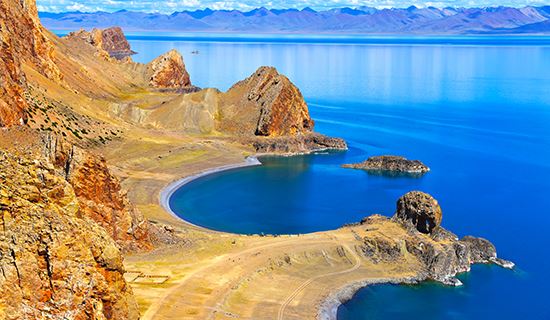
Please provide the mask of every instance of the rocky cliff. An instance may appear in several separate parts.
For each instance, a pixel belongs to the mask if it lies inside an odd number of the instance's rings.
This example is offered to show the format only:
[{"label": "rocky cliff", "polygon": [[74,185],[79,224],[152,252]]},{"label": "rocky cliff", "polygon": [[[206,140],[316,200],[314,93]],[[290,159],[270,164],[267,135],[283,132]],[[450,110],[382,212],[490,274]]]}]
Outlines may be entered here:
[{"label": "rocky cliff", "polygon": [[130,288],[124,280],[122,258],[116,244],[103,229],[81,212],[78,200],[71,185],[58,175],[53,165],[46,159],[29,154],[15,155],[0,150],[0,223],[2,230],[0,237],[0,319],[138,319],[137,307]]},{"label": "rocky cliff", "polygon": [[22,69],[24,64],[31,65],[43,75],[55,81],[61,81],[62,75],[54,61],[55,50],[51,43],[47,38],[38,18],[36,6],[33,0],[14,1],[10,0],[0,0],[0,48],[0,96],[0,127],[24,123],[26,119],[25,110],[27,106],[23,93],[26,87],[26,79]]},{"label": "rocky cliff", "polygon": [[42,137],[44,154],[54,165],[58,171],[71,185],[79,202],[80,213],[96,222],[108,232],[123,251],[150,250],[153,246],[152,234],[158,231],[139,213],[129,201],[126,194],[122,189],[118,178],[111,173],[105,160],[100,156],[85,151],[76,146],[67,143],[62,139],[48,134]]},{"label": "rocky cliff", "polygon": [[121,59],[136,54],[131,49],[130,45],[127,40],[125,35],[120,27],[112,27],[105,29],[93,29],[89,32],[82,29],[78,31],[69,33],[66,37],[68,39],[79,39],[93,46],[99,50],[105,51],[109,56],[117,59]]},{"label": "rocky cliff", "polygon": [[285,136],[309,133],[313,131],[314,123],[309,114],[308,108],[300,91],[287,77],[278,73],[274,67],[261,67],[248,78],[232,86],[223,96],[223,102],[221,130],[241,134],[248,134],[252,133],[258,136]]},{"label": "rocky cliff", "polygon": [[172,50],[164,54],[147,64],[147,78],[149,79],[149,83],[152,87],[162,89],[173,89],[180,90],[191,87],[190,77],[185,67],[183,58],[179,52],[175,50]]}]

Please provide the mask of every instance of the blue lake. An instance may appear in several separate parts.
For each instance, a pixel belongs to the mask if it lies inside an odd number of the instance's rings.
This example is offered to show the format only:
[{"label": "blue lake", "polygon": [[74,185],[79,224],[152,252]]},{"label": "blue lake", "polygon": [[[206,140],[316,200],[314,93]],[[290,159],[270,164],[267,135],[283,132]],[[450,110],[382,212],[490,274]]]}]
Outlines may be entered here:
[{"label": "blue lake", "polygon": [[[428,283],[414,286],[381,285],[365,288],[338,310],[340,319],[550,319],[549,289],[550,283],[550,85],[550,38],[463,37],[447,38],[352,37],[309,40],[303,36],[289,39],[206,35],[168,35],[164,37],[133,33],[129,38],[137,61],[146,62],[174,47],[182,53],[194,84],[203,87],[217,87],[224,90],[262,65],[272,65],[291,79],[304,93],[318,132],[347,139],[350,147],[348,152],[284,158],[262,158],[263,166],[225,172],[194,181],[175,193],[170,204],[182,217],[196,224],[218,230],[242,233],[301,233],[332,229],[374,213],[393,215],[397,198],[411,190],[425,191],[437,198],[443,209],[443,226],[462,236],[471,234],[489,239],[496,245],[500,256],[517,262],[517,270],[511,271],[489,266],[476,266],[471,273],[462,275],[464,287],[450,288]],[[390,177],[371,175],[361,171],[340,168],[341,164],[362,161],[370,155],[394,154],[424,161],[433,170],[422,178]]]}]

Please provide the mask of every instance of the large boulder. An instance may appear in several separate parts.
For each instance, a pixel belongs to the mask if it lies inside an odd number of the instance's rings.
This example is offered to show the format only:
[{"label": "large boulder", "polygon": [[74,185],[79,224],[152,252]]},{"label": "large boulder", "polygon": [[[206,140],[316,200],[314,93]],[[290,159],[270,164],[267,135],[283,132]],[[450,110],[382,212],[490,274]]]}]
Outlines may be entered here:
[{"label": "large boulder", "polygon": [[148,64],[147,65],[147,77],[151,86],[160,89],[183,89],[187,87],[191,87],[191,80],[184,63],[183,58],[177,50],[172,50],[155,59]]},{"label": "large boulder", "polygon": [[286,76],[279,74],[274,67],[261,67],[246,79],[235,84],[222,96],[221,125],[221,131],[247,135],[266,136],[289,136],[313,132],[314,123],[309,114],[308,107],[300,91]]},{"label": "large boulder", "polygon": [[399,199],[397,203],[397,210],[394,216],[395,219],[401,222],[405,225],[409,226],[423,233],[432,233],[436,228],[440,226],[442,219],[442,211],[436,199],[435,199],[429,194],[417,191],[413,191],[406,194]]}]

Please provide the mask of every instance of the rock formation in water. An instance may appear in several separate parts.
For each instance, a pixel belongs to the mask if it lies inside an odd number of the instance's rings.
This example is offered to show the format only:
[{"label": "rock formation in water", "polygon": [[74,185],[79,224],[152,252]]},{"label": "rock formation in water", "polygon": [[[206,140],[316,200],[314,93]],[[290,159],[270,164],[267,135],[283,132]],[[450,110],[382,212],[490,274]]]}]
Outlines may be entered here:
[{"label": "rock formation in water", "polygon": [[0,319],[139,319],[139,314],[130,288],[125,281],[121,255],[115,243],[103,229],[81,212],[78,200],[71,185],[58,175],[53,165],[45,159],[28,154],[17,155],[0,150],[0,222],[2,229],[0,236]]},{"label": "rock formation in water", "polygon": [[147,75],[151,86],[155,88],[164,89],[182,89],[191,87],[190,77],[187,71],[181,54],[176,50],[172,50],[164,54],[147,64]]},{"label": "rock formation in water", "polygon": [[400,173],[422,174],[426,173],[431,170],[419,160],[409,160],[403,157],[397,156],[377,156],[368,158],[366,161],[360,163],[354,164],[346,164],[341,167],[347,168],[360,169],[370,171],[384,171]]},{"label": "rock formation in water", "polygon": [[72,39],[79,39],[93,46],[99,50],[105,51],[109,56],[117,59],[121,59],[136,54],[131,49],[130,45],[127,40],[125,35],[120,27],[113,27],[105,29],[98,29],[94,28],[91,32],[82,29],[78,31],[69,33],[65,38]]},{"label": "rock formation in water", "polygon": [[[431,196],[423,192],[413,191],[398,199],[396,212],[391,221],[382,216],[375,215],[363,220],[361,224],[367,227],[389,223],[398,224],[407,232],[393,231],[391,238],[386,235],[382,237],[373,236],[364,238],[361,250],[365,256],[388,261],[397,261],[402,258],[404,254],[411,254],[417,258],[422,267],[417,280],[432,279],[451,285],[461,285],[460,281],[453,277],[459,273],[469,271],[471,264],[480,263],[494,263],[507,268],[513,267],[513,263],[497,258],[496,248],[486,239],[468,236],[459,240],[457,236],[441,227],[442,213],[437,201]],[[385,227],[385,231],[391,229]]]},{"label": "rock formation in water", "polygon": [[347,144],[343,139],[337,138],[329,137],[316,133],[308,133],[310,134],[295,136],[271,137],[253,138],[247,141],[253,146],[255,152],[262,154],[294,154],[307,153],[312,151],[335,150],[347,150]]},{"label": "rock formation in water", "polygon": [[300,91],[287,77],[278,73],[274,67],[261,67],[248,78],[232,86],[224,95],[224,102],[222,130],[242,134],[253,133],[258,136],[291,136],[313,132],[314,123],[309,114],[308,108]]}]

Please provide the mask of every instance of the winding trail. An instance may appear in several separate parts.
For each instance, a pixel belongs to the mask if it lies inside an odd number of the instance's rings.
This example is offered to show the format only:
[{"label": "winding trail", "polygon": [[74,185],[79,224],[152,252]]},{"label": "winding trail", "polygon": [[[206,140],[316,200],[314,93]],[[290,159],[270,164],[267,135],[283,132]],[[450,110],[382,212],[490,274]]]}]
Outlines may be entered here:
[{"label": "winding trail", "polygon": [[360,267],[361,261],[354,251],[350,249],[347,245],[342,246],[353,256],[356,261],[353,267],[349,269],[337,272],[327,273],[329,274],[320,275],[313,277],[305,281],[289,295],[279,309],[277,319],[279,320],[283,320],[286,308],[298,294],[310,284],[314,281],[324,277],[333,276],[339,275],[355,271]]},{"label": "winding trail", "polygon": [[[300,239],[296,238],[276,239],[272,242],[251,247],[240,252],[221,255],[215,257],[206,265],[188,274],[182,281],[172,288],[167,291],[162,298],[152,304],[143,315],[142,320],[163,318],[161,314],[168,312],[171,306],[169,299],[179,293],[188,291],[187,286],[193,281],[205,274],[215,274],[214,268],[222,266],[227,266],[227,261],[255,253],[262,250],[279,247],[295,246],[296,243],[313,245],[326,244],[335,244],[334,240],[330,240],[324,237],[319,239]],[[218,297],[213,299],[213,303],[202,305],[202,309],[215,310],[219,308],[218,304],[229,291],[230,285],[224,285],[216,295]],[[360,265],[358,257],[347,247],[345,248],[351,252],[357,260],[357,264],[351,269],[333,273],[327,274],[312,278],[304,287],[312,281],[322,277],[349,272],[357,269]],[[232,283],[240,279],[237,278],[230,282]],[[292,299],[287,299],[289,303]]]}]

